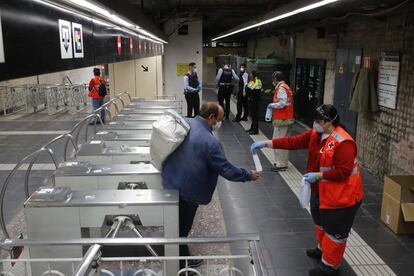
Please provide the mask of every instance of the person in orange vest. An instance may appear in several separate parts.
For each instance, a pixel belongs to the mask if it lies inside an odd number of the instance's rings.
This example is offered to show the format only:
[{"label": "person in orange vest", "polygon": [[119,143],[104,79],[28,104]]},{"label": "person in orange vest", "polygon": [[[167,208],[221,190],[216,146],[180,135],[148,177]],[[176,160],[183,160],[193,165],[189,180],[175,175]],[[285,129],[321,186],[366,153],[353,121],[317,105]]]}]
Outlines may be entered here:
[{"label": "person in orange vest", "polygon": [[347,240],[357,212],[361,205],[364,195],[359,166],[357,162],[357,144],[340,123],[340,119],[334,105],[321,105],[316,110],[313,128],[299,135],[252,143],[251,150],[254,153],[265,147],[289,150],[302,149],[308,148],[307,172],[303,177],[311,186],[311,197],[310,208],[315,227],[317,247],[305,251],[309,257],[320,260],[319,266],[309,271],[309,275],[314,276],[336,275],[342,262]]},{"label": "person in orange vest", "polygon": [[[273,134],[273,138],[279,138],[287,135],[288,134],[292,124],[294,123],[294,117],[293,94],[291,89],[285,82],[285,77],[283,73],[279,71],[275,71],[272,76],[274,87],[275,85],[275,90],[273,99],[273,103],[269,104],[267,107],[273,109],[272,119],[272,123],[274,128]],[[274,156],[275,162],[272,168],[273,171],[282,171],[286,170],[288,166],[289,156],[289,152],[285,150],[274,150]]]},{"label": "person in orange vest", "polygon": [[[102,95],[102,88],[100,93],[100,88],[101,84],[105,86],[106,84],[105,80],[101,77],[101,72],[99,68],[94,68],[93,71],[94,76],[90,81],[88,88],[89,92],[87,96],[92,98],[92,105],[94,110],[95,110],[102,106],[104,101],[105,95]],[[105,110],[102,110],[100,115],[101,115],[102,122],[104,123],[105,119]],[[99,119],[96,123],[100,123]],[[93,124],[96,122],[93,122],[89,124]],[[106,95],[106,90],[105,89],[105,93]]]}]

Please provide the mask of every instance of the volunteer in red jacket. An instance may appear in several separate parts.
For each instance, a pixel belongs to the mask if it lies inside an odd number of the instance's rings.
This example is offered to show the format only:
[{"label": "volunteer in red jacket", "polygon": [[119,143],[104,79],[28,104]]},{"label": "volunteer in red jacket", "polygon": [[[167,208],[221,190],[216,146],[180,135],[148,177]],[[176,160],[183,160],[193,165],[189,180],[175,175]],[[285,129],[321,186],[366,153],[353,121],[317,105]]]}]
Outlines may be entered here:
[{"label": "volunteer in red jacket", "polygon": [[334,106],[330,105],[323,105],[317,108],[313,128],[297,136],[287,137],[254,143],[251,147],[252,152],[256,152],[264,147],[291,150],[308,148],[307,173],[303,176],[311,185],[312,192],[311,199],[311,211],[313,220],[315,224],[316,239],[318,243],[317,247],[306,251],[307,256],[321,260],[317,268],[310,270],[310,275],[335,275],[343,259],[347,239],[355,217],[363,198],[363,190],[359,166],[356,159],[357,155],[357,145],[353,139],[340,124],[340,119]]},{"label": "volunteer in red jacket", "polygon": [[[99,93],[99,88],[100,84],[106,85],[106,84],[105,80],[101,77],[101,72],[99,68],[94,68],[93,70],[94,76],[90,81],[88,88],[90,92],[89,91],[88,97],[92,97],[92,105],[94,110],[95,110],[102,106],[104,101],[104,96],[100,96]],[[102,109],[101,114],[102,122],[106,121],[105,120],[105,111],[103,110]]]}]

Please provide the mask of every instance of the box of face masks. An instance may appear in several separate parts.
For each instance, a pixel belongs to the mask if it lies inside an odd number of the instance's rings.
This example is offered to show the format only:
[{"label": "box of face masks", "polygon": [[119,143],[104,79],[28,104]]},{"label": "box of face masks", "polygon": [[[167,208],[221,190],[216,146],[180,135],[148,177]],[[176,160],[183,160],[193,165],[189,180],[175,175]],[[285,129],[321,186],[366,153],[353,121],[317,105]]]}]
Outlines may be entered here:
[{"label": "box of face masks", "polygon": [[395,234],[414,234],[414,176],[385,176],[384,181],[384,188],[381,212],[381,219]]}]

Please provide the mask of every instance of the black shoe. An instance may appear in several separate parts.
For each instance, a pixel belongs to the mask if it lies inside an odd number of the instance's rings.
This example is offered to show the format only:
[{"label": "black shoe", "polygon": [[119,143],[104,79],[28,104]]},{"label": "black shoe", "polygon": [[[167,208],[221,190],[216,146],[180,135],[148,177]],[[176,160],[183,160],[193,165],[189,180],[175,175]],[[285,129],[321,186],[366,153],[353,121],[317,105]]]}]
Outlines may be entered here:
[{"label": "black shoe", "polygon": [[241,117],[241,121],[247,121],[249,119],[247,117],[243,117],[242,119]]},{"label": "black shoe", "polygon": [[322,257],[322,253],[321,248],[320,250],[317,246],[316,248],[307,249],[306,252],[306,254],[308,257],[320,260]]},{"label": "black shoe", "polygon": [[237,118],[236,118],[231,121],[233,122],[240,122],[241,120]]},{"label": "black shoe", "polygon": [[251,132],[252,131],[251,127],[250,129],[246,130],[246,132]]},{"label": "black shoe", "polygon": [[319,263],[318,267],[315,268],[310,270],[309,273],[310,276],[331,276],[338,275],[338,270],[326,265],[321,262],[322,263]]},{"label": "black shoe", "polygon": [[250,133],[248,134],[253,135],[257,135],[260,133],[257,131],[252,130],[248,132]]},{"label": "black shoe", "polygon": [[287,166],[283,167],[281,167],[273,166],[271,169],[271,171],[276,172],[285,171],[289,168]]},{"label": "black shoe", "polygon": [[188,263],[188,267],[191,268],[196,268],[202,265],[203,261],[202,259],[196,259],[194,260],[189,260]]}]

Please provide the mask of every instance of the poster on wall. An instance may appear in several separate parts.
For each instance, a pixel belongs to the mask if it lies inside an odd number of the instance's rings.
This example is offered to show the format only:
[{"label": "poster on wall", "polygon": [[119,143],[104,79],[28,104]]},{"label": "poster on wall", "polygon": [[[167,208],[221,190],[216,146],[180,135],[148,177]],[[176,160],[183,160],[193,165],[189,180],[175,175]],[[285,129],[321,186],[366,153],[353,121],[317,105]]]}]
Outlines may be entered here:
[{"label": "poster on wall", "polygon": [[64,59],[69,59],[73,58],[72,42],[71,27],[71,23],[68,21],[63,20],[59,19],[59,26],[60,40],[61,58]]},{"label": "poster on wall", "polygon": [[72,23],[73,43],[74,53],[74,57],[77,58],[83,58],[84,56],[83,37],[82,26],[81,24],[73,23]]},{"label": "poster on wall", "polygon": [[1,11],[0,14],[0,63],[4,63],[5,61],[4,53],[3,38],[2,28],[1,19]]},{"label": "poster on wall", "polygon": [[176,71],[177,77],[183,77],[188,71],[188,63],[177,63],[176,66]]},{"label": "poster on wall", "polygon": [[398,85],[400,65],[400,57],[399,53],[393,52],[382,52],[380,61],[379,66],[378,89],[378,104],[381,106],[393,109],[396,109],[396,102],[398,91]]}]

